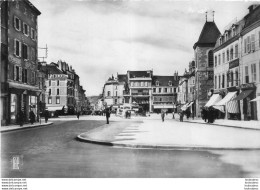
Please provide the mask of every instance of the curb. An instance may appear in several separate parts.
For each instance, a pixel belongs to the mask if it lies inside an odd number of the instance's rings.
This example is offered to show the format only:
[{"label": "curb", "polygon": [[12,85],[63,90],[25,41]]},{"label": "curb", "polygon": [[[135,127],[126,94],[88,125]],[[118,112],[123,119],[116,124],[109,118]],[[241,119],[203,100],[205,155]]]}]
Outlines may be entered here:
[{"label": "curb", "polygon": [[225,127],[236,128],[250,130],[260,130],[260,127],[259,129],[257,128],[249,128],[237,126],[233,126],[222,124],[208,123],[204,123],[189,121],[182,121],[184,122],[191,123],[204,124],[209,125],[213,125]]},{"label": "curb", "polygon": [[52,123],[54,122],[50,122],[46,124],[41,124],[33,125],[25,127],[21,127],[10,129],[5,130],[1,131],[0,132],[1,133],[9,132],[13,131],[17,131],[22,130],[34,128],[42,127],[50,125],[54,124]]},{"label": "curb", "polygon": [[[121,148],[143,149],[150,149],[169,150],[193,150],[191,151],[197,150],[195,151],[202,150],[200,151],[209,150],[260,150],[260,148],[227,148],[209,147],[191,146],[165,145],[160,145],[142,144],[127,144],[108,142],[110,141],[98,140],[92,139],[88,137],[81,137],[81,134],[79,135],[77,136],[77,140],[79,140],[81,142],[85,142],[94,144],[103,145]],[[82,133],[82,134],[86,134],[87,133]]]}]

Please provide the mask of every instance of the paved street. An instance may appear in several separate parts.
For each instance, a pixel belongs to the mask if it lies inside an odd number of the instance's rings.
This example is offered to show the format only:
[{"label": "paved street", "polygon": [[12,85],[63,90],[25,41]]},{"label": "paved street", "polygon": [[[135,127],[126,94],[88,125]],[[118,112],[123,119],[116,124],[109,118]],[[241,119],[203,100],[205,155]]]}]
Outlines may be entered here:
[{"label": "paved street", "polygon": [[[49,126],[19,131],[8,132],[1,134],[2,138],[2,177],[29,177],[37,178],[68,177],[75,178],[80,177],[84,178],[93,177],[180,177],[184,178],[189,177],[201,177],[205,178],[210,177],[248,177],[258,175],[260,167],[255,158],[259,158],[260,152],[255,150],[249,151],[242,150],[238,151],[203,151],[181,150],[136,149],[131,149],[117,148],[101,145],[90,144],[78,141],[74,138],[79,134],[94,129],[105,124],[105,121],[96,119],[95,116],[83,116],[80,121],[74,120],[70,121],[69,119],[53,120],[54,124]],[[23,162],[20,170],[13,170],[11,159],[16,155],[23,157]],[[127,121],[126,125],[132,124],[132,121]]]}]

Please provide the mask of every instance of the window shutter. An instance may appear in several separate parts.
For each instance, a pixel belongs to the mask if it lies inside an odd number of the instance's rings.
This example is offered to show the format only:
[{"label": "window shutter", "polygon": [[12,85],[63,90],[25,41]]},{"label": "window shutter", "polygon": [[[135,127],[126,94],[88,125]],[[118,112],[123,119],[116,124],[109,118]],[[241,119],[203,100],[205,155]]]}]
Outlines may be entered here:
[{"label": "window shutter", "polygon": [[19,67],[19,80],[21,83],[22,79],[22,69],[23,68]]},{"label": "window shutter", "polygon": [[23,82],[27,83],[27,76],[28,78],[27,73],[27,69],[25,69],[24,72],[25,77],[24,78],[25,81]]},{"label": "window shutter", "polygon": [[251,36],[251,48],[253,52],[255,49],[255,35],[253,33]]},{"label": "window shutter", "polygon": [[248,38],[248,54],[251,50],[251,39],[249,35]]},{"label": "window shutter", "polygon": [[16,19],[14,15],[14,22],[13,20],[14,26],[15,29],[16,27]]},{"label": "window shutter", "polygon": [[13,80],[16,80],[17,73],[16,72],[16,66],[14,65],[13,67],[13,71],[14,75],[13,76]]},{"label": "window shutter", "polygon": [[21,57],[22,56],[21,52],[22,48],[22,44],[23,43],[19,42],[19,56]]},{"label": "window shutter", "polygon": [[14,39],[14,53],[16,56],[16,39]]},{"label": "window shutter", "polygon": [[247,51],[247,39],[244,39],[244,53],[248,52]]}]

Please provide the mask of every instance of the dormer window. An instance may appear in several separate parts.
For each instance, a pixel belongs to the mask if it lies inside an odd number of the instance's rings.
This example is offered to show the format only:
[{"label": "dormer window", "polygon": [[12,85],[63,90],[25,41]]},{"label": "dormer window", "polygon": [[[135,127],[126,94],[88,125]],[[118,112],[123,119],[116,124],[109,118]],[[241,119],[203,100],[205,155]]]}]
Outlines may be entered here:
[{"label": "dormer window", "polygon": [[156,86],[159,86],[159,81],[156,81]]},{"label": "dormer window", "polygon": [[172,86],[172,81],[169,81],[168,85],[169,83],[169,86]]},{"label": "dormer window", "polygon": [[232,29],[232,36],[234,37],[236,34],[236,29],[235,25]]},{"label": "dormer window", "polygon": [[228,41],[228,32],[226,32],[225,35],[225,41]]},{"label": "dormer window", "polygon": [[219,39],[220,45],[222,45],[222,35]]}]

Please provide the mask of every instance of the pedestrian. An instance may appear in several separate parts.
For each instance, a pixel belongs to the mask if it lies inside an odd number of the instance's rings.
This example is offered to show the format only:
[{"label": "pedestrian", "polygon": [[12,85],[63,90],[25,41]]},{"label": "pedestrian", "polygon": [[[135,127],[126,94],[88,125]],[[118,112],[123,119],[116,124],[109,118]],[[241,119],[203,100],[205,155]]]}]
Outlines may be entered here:
[{"label": "pedestrian", "polygon": [[45,121],[46,124],[48,121],[49,115],[49,111],[46,109],[44,113]]},{"label": "pedestrian", "polygon": [[180,122],[183,122],[184,113],[182,109],[179,114],[180,116]]},{"label": "pedestrian", "polygon": [[106,116],[107,124],[109,124],[110,111],[109,108],[106,108]]},{"label": "pedestrian", "polygon": [[18,117],[18,120],[21,127],[22,127],[24,123],[24,118],[25,120],[24,116],[25,117],[23,110],[20,110]]},{"label": "pedestrian", "polygon": [[31,110],[29,114],[30,123],[33,124],[35,121],[35,115],[33,111]]},{"label": "pedestrian", "polygon": [[78,110],[77,115],[78,120],[79,120],[80,112]]},{"label": "pedestrian", "polygon": [[174,117],[175,112],[173,110],[172,115],[173,116],[172,119],[175,119],[175,115]]},{"label": "pedestrian", "polygon": [[162,108],[161,113],[162,122],[164,122],[165,114],[164,110]]}]

